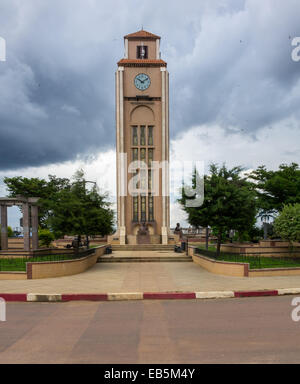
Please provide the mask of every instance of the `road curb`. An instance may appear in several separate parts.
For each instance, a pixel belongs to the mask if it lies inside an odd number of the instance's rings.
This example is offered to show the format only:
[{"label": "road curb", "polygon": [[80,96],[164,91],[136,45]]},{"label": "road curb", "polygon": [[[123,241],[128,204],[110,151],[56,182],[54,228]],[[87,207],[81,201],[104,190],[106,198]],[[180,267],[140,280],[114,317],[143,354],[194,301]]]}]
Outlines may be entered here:
[{"label": "road curb", "polygon": [[27,302],[58,302],[62,301],[62,295],[60,294],[36,294],[31,293],[27,294]]},{"label": "road curb", "polygon": [[61,294],[53,293],[49,294],[35,293],[0,293],[0,298],[2,298],[8,302],[59,302],[82,301],[118,301],[141,300],[187,300],[212,299],[235,298],[260,297],[272,296],[295,295],[300,294],[300,288],[281,288],[276,290],[235,291],[220,291],[198,292],[138,292],[116,293],[88,294]]},{"label": "road curb", "polygon": [[77,301],[107,301],[108,299],[108,294],[62,294],[62,302]]},{"label": "road curb", "polygon": [[27,300],[27,294],[9,293],[2,293],[4,294],[0,294],[0,297],[4,299],[5,301],[10,302],[26,302]]},{"label": "road curb", "polygon": [[186,299],[196,299],[196,293],[194,292],[173,292],[175,293],[169,292],[157,292],[149,293],[149,292],[143,294],[143,299],[146,300],[166,300],[175,299],[179,300]]},{"label": "road curb", "polygon": [[233,298],[235,297],[235,293],[232,291],[214,291],[210,292],[196,292],[196,298],[199,299],[206,299],[223,298]]},{"label": "road curb", "polygon": [[238,298],[247,297],[254,297],[273,296],[278,296],[278,290],[264,290],[260,291],[240,291],[234,292],[234,297]]}]

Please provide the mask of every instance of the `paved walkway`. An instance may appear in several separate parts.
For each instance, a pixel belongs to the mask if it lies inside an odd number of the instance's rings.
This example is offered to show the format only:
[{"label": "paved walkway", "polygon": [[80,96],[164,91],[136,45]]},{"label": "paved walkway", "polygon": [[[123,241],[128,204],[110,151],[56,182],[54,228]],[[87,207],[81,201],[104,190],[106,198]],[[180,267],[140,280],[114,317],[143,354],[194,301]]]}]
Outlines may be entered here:
[{"label": "paved walkway", "polygon": [[[136,363],[153,364],[189,364],[212,363],[300,363],[300,341],[299,324],[291,320],[291,297],[278,297],[274,298],[257,298],[228,300],[184,301],[146,301],[98,303],[85,302],[75,303],[7,303],[7,322],[0,322],[0,364],[11,363],[73,363],[132,364]],[[195,375],[200,383],[202,371],[197,367]],[[98,375],[99,382],[104,377],[101,368]],[[138,378],[151,383],[147,376]]]},{"label": "paved walkway", "polygon": [[247,278],[230,277],[211,274],[194,263],[170,262],[142,262],[140,263],[99,263],[89,270],[81,274],[65,277],[37,280],[26,280],[14,281],[0,280],[0,293],[99,293],[148,292],[203,291],[254,290],[288,288],[300,288],[300,276],[267,277]]}]

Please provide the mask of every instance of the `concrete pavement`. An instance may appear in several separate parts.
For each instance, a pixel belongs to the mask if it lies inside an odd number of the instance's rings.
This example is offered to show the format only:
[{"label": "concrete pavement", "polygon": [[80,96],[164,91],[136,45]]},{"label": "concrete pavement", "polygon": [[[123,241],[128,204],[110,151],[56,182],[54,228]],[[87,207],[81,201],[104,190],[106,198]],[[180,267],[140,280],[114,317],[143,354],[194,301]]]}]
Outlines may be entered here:
[{"label": "concrete pavement", "polygon": [[141,301],[102,303],[79,302],[63,303],[7,303],[7,321],[0,323],[0,363],[124,363],[128,364],[141,363],[184,363],[188,364],[199,363],[300,363],[300,322],[292,322],[291,315],[292,308],[291,303],[293,297],[271,297],[228,300],[186,301]]},{"label": "concrete pavement", "polygon": [[91,269],[81,274],[65,277],[37,280],[28,280],[16,281],[0,280],[0,293],[45,293],[49,294],[54,293],[60,294],[75,293],[105,293],[109,292],[113,293],[144,292],[197,292],[254,290],[290,288],[300,288],[300,276],[266,277],[248,278],[230,277],[211,274],[194,263],[178,263],[174,262],[166,263],[163,262],[151,263],[98,263]]}]

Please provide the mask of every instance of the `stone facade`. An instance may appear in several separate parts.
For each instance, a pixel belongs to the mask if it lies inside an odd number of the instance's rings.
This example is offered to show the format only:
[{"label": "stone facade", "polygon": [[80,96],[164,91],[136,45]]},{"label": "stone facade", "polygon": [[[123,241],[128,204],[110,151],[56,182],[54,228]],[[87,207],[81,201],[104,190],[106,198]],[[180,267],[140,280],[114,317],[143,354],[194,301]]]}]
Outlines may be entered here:
[{"label": "stone facade", "polygon": [[[124,58],[118,62],[118,69],[116,73],[116,125],[117,173],[117,202],[118,232],[107,241],[122,244],[129,243],[133,244],[140,243],[138,239],[140,228],[145,224],[149,233],[149,242],[168,244],[170,222],[169,221],[169,170],[168,166],[169,158],[169,76],[166,63],[160,59],[160,37],[144,31],[139,32],[125,36],[125,53]],[[141,179],[139,184],[134,184],[138,190],[134,196],[130,193],[131,179],[139,173],[139,167],[132,168],[133,161],[141,161],[150,167],[143,173],[147,183],[146,192],[141,193]],[[154,163],[151,161],[166,165],[157,170],[152,170]],[[139,54],[141,48],[145,54],[141,58]],[[138,75],[142,76],[141,80],[136,80]],[[148,86],[143,85],[148,81]],[[138,81],[141,85],[140,90]]]}]

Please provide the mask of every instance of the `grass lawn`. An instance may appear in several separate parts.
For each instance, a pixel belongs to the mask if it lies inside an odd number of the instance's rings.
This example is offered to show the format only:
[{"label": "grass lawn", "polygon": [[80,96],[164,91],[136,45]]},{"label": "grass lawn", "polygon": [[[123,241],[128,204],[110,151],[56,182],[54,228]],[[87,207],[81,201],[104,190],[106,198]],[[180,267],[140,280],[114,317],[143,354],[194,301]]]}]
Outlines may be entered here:
[{"label": "grass lawn", "polygon": [[250,263],[250,269],[278,268],[285,268],[300,267],[300,258],[292,257],[281,258],[267,257],[257,257],[251,256],[247,257],[240,255],[233,255],[221,254],[218,260],[231,262]]},{"label": "grass lawn", "polygon": [[1,258],[0,261],[0,272],[3,271],[12,272],[10,271],[17,272],[26,272],[26,263],[29,262],[37,262],[58,261],[70,260],[74,259],[79,258],[79,257],[75,255],[75,256],[69,254],[67,255],[48,255],[37,257],[39,256],[32,258]]},{"label": "grass lawn", "polygon": [[[227,254],[221,252],[221,253],[217,260],[222,261],[234,262],[243,263],[249,263],[251,269],[279,268],[285,268],[300,267],[300,257],[293,257],[293,255],[285,257],[279,257],[277,258],[273,257],[247,256],[236,254]],[[215,252],[216,250],[214,246],[210,246],[208,252],[204,250],[206,248],[202,245],[197,248],[204,251],[202,255],[215,259]]]}]

